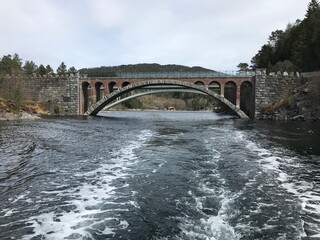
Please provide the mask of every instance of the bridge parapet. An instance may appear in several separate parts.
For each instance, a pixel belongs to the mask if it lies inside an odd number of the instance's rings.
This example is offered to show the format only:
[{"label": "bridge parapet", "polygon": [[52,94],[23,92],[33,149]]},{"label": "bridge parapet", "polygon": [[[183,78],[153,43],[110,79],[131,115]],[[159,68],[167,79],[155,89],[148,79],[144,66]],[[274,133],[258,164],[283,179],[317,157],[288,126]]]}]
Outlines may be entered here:
[{"label": "bridge parapet", "polygon": [[[200,72],[135,72],[118,72],[110,73],[110,75],[102,78],[128,78],[132,79],[137,78],[146,78],[150,79],[169,78],[211,78],[232,77],[237,78],[248,77],[252,77],[256,75],[255,71],[228,71],[224,72],[208,71],[204,71]],[[82,78],[86,78],[86,76],[82,75]],[[99,76],[94,78],[99,79]]]}]

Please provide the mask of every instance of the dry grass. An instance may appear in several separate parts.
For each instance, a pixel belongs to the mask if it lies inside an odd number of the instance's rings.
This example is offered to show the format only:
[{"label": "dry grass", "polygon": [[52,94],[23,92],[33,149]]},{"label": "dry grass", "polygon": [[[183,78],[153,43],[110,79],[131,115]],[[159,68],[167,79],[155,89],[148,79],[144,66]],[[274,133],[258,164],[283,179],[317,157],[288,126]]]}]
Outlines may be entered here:
[{"label": "dry grass", "polygon": [[16,114],[24,111],[31,114],[45,115],[49,115],[50,113],[46,108],[44,102],[31,101],[27,101],[23,103],[20,105],[14,103],[13,101],[1,98],[0,99],[0,112],[12,113]]},{"label": "dry grass", "polygon": [[280,109],[289,108],[292,104],[294,100],[294,99],[293,95],[287,92],[288,93],[286,93],[276,100],[276,101],[265,106],[263,110],[266,111],[271,112]]},{"label": "dry grass", "polygon": [[32,101],[27,101],[23,104],[25,105],[22,107],[24,111],[35,114],[42,115],[50,115],[50,112],[47,110],[44,102]]},{"label": "dry grass", "polygon": [[22,111],[21,107],[20,106],[13,103],[12,101],[1,98],[0,99],[0,112],[10,112],[17,113]]}]

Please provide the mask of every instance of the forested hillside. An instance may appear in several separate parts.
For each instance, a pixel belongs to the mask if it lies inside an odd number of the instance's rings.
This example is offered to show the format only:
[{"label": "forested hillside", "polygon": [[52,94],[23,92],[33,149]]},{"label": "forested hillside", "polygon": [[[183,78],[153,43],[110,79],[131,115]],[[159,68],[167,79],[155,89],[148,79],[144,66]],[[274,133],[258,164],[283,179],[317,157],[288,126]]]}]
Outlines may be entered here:
[{"label": "forested hillside", "polygon": [[268,43],[263,45],[260,50],[252,59],[252,68],[266,68],[270,71],[299,71],[303,72],[310,71],[316,71],[320,70],[320,6],[318,0],[312,0],[308,5],[306,14],[304,20],[298,20],[292,24],[288,24],[286,29],[273,31],[269,37]]},{"label": "forested hillside", "polygon": [[139,72],[191,72],[210,71],[214,71],[212,70],[200,67],[190,67],[179,65],[169,64],[171,65],[162,65],[154,63],[150,64],[145,63],[143,64],[122,65],[118,66],[104,66],[96,68],[86,68],[80,69],[80,73],[83,74],[88,74],[89,77],[95,77],[116,76],[116,73],[123,72],[128,72],[132,73]]}]

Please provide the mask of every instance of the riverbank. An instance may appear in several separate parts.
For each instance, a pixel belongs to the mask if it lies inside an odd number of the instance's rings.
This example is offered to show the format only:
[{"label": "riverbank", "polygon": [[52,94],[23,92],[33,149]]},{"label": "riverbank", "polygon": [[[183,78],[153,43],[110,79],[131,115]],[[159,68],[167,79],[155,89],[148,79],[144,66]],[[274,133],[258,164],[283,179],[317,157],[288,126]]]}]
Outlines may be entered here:
[{"label": "riverbank", "polygon": [[315,78],[309,80],[303,85],[297,88],[291,92],[287,92],[276,101],[268,105],[262,110],[260,119],[285,120],[294,120],[320,121],[320,78]]},{"label": "riverbank", "polygon": [[21,104],[17,104],[10,100],[0,98],[0,121],[20,120],[33,120],[40,119],[40,116],[45,115],[51,115],[49,111],[46,108],[45,104],[41,102],[27,101]]}]

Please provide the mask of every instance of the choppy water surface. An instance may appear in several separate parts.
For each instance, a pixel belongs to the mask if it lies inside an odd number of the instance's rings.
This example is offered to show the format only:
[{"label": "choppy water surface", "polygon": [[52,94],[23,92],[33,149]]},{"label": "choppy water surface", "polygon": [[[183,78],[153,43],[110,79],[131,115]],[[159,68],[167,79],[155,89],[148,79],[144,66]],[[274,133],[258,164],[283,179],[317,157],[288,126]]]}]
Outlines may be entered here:
[{"label": "choppy water surface", "polygon": [[0,239],[162,239],[226,239],[320,239],[320,126],[316,123],[296,123],[256,122],[219,116],[209,112],[108,112],[99,117],[79,118],[56,118],[33,121],[0,122]]}]

